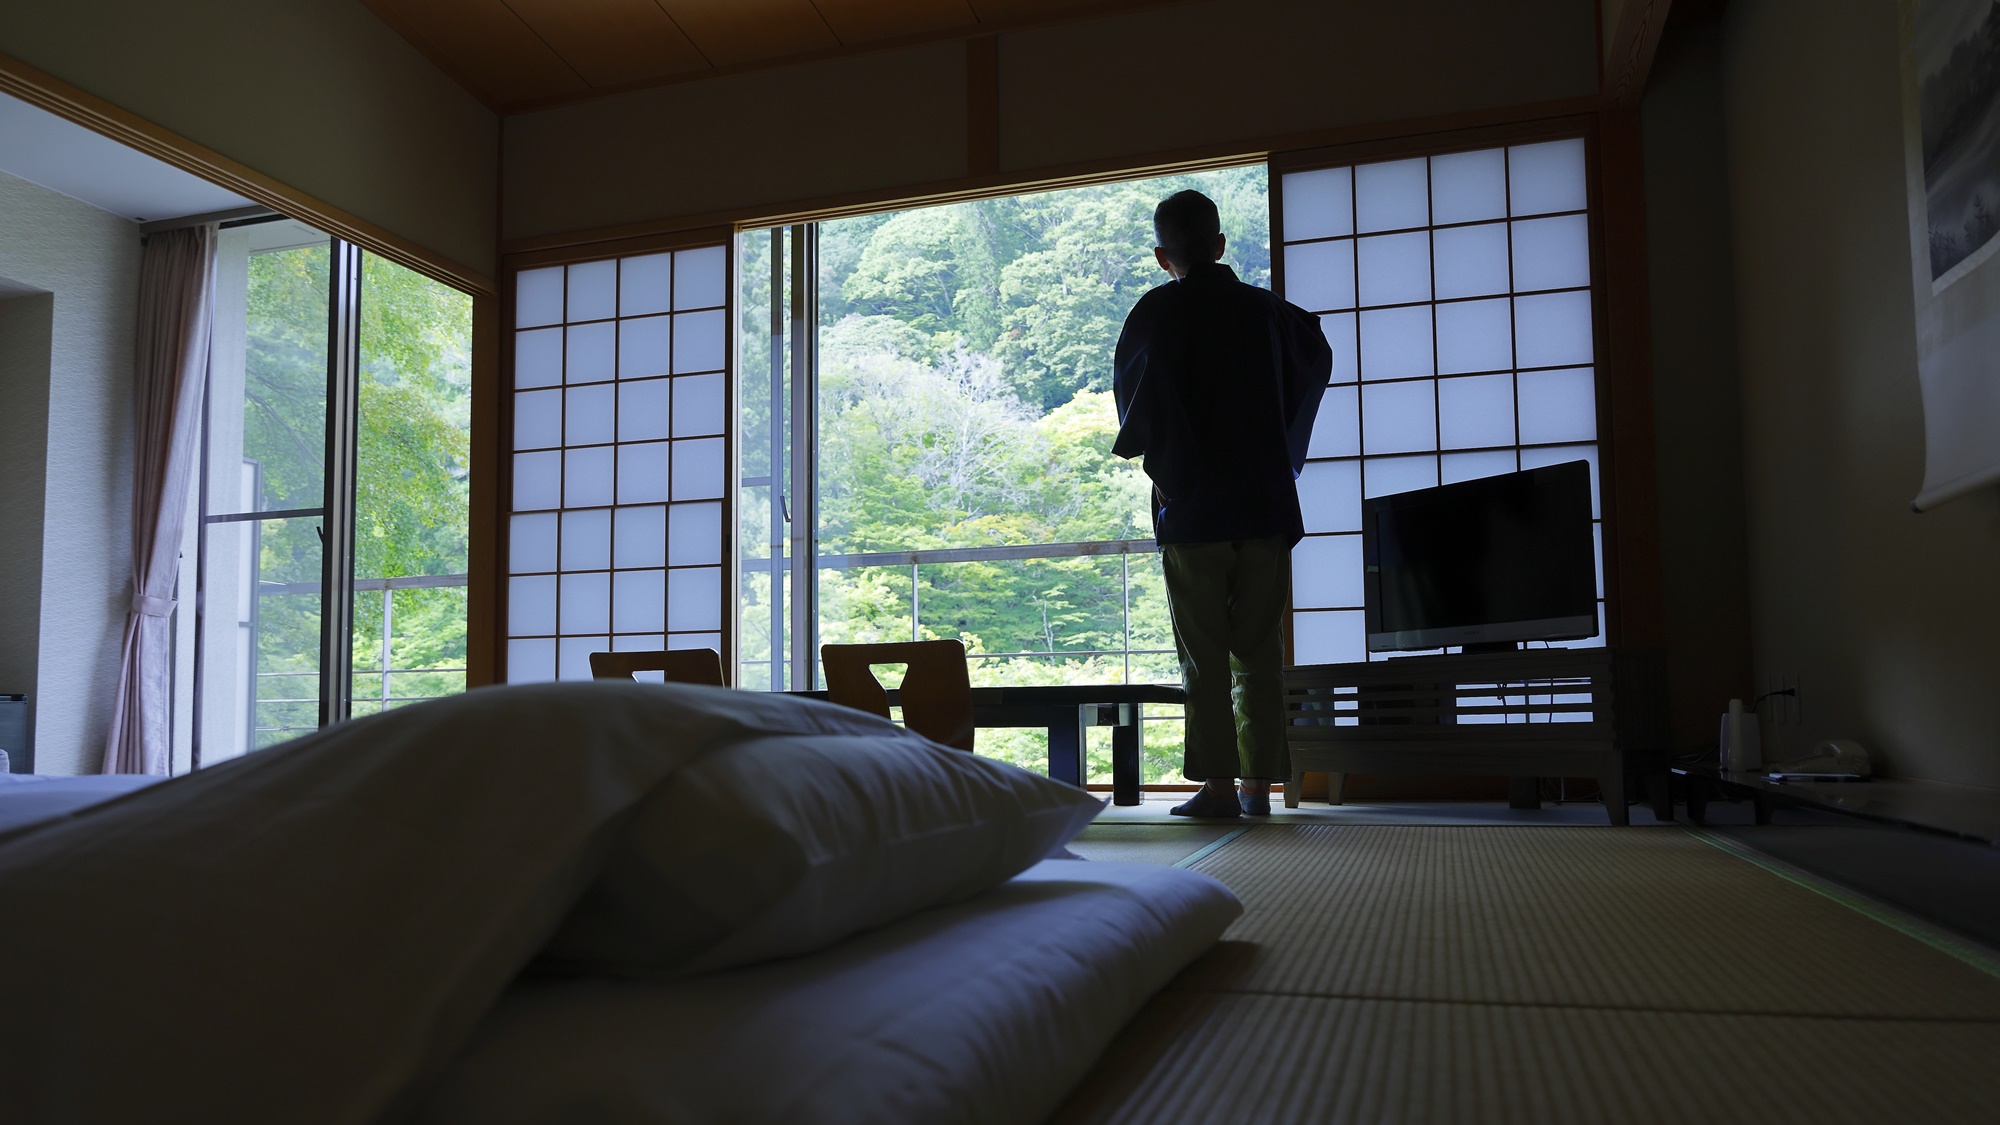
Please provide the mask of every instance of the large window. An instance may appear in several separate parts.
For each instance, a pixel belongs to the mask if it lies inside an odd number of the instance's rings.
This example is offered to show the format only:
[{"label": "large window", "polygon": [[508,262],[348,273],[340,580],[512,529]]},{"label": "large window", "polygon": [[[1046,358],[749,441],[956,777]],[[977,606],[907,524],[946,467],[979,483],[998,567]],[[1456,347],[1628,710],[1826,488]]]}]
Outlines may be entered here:
[{"label": "large window", "polygon": [[[1362,499],[1576,459],[1591,463],[1595,515],[1598,457],[1591,263],[1585,143],[1568,139],[1417,158],[1285,172],[1281,180],[1281,292],[1292,302],[1317,313],[1334,353],[1334,373],[1319,414],[1299,488],[1307,533],[1293,557],[1293,659],[1300,664],[1366,660],[1361,519]],[[1602,540],[1599,534],[1599,615],[1602,622]]]},{"label": "large window", "polygon": [[[819,644],[955,637],[967,645],[975,686],[1179,681],[1143,472],[1108,452],[1118,425],[1110,391],[1114,348],[1126,314],[1143,291],[1168,279],[1154,261],[1151,212],[1162,197],[1191,186],[1216,199],[1230,243],[1226,260],[1249,283],[1270,285],[1267,170],[1257,166],[864,216],[743,234],[737,242],[742,393],[740,683],[787,689],[816,685]],[[1148,711],[1147,780],[1177,779],[1180,755],[1177,707]],[[1039,770],[1046,762],[1042,732],[981,730],[979,750]],[[1108,744],[1089,747],[1093,774],[1109,776]]]},{"label": "large window", "polygon": [[588,655],[592,652],[712,647],[725,653],[724,622],[728,596],[722,575],[729,427],[726,247],[708,247],[523,271],[516,275],[511,423],[511,516],[507,532],[506,677],[510,682],[590,678]]},{"label": "large window", "polygon": [[212,345],[203,425],[200,485],[193,496],[177,626],[175,768],[213,764],[355,715],[464,689],[466,658],[467,506],[471,300],[462,293],[288,219],[233,224],[218,234]]}]

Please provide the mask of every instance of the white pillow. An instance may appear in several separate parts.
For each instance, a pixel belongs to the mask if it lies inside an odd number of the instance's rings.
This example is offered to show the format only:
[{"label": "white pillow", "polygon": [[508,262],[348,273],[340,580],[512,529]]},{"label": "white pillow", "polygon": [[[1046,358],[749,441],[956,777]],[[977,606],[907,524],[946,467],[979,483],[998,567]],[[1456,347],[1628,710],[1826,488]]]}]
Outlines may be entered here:
[{"label": "white pillow", "polygon": [[580,972],[693,973],[805,953],[928,907],[974,897],[1058,851],[1104,807],[1082,790],[896,730],[886,725],[882,735],[791,735],[753,739],[712,752],[686,765],[644,801],[615,835],[603,871],[545,949],[544,964]]}]

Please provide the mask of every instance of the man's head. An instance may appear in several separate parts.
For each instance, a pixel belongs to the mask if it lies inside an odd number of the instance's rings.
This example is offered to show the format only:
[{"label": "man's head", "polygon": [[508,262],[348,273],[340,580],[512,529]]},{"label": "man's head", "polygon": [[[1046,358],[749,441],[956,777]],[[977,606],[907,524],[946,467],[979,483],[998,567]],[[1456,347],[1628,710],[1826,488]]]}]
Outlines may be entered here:
[{"label": "man's head", "polygon": [[1212,263],[1221,257],[1226,242],[1220,231],[1218,211],[1213,201],[1198,191],[1183,190],[1165,199],[1155,209],[1156,258],[1162,267],[1178,278],[1195,268]]}]

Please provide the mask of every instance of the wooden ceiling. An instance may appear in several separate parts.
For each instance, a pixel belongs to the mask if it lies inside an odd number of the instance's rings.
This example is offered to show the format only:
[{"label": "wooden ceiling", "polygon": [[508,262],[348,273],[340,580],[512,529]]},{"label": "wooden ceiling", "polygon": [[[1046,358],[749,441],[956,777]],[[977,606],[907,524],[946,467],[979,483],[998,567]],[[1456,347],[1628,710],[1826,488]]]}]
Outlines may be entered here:
[{"label": "wooden ceiling", "polygon": [[648,86],[934,40],[971,37],[1120,10],[1158,6],[1175,0],[360,0],[366,6],[481,101],[500,112],[516,112]]}]

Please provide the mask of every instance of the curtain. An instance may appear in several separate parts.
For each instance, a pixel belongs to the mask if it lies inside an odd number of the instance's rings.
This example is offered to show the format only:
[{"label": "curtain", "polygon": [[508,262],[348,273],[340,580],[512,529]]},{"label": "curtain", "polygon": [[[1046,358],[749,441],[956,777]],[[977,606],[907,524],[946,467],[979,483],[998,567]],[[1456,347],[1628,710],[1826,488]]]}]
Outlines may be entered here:
[{"label": "curtain", "polygon": [[174,609],[190,486],[194,486],[199,454],[200,420],[209,359],[216,225],[208,224],[150,235],[141,262],[135,366],[135,484],[133,498],[133,599],[124,630],[118,684],[102,768],[105,773],[166,774],[170,761],[172,676],[170,616]]}]

